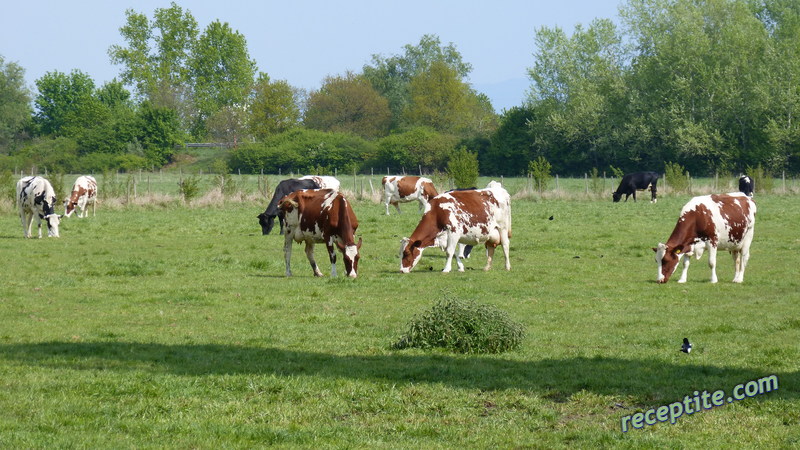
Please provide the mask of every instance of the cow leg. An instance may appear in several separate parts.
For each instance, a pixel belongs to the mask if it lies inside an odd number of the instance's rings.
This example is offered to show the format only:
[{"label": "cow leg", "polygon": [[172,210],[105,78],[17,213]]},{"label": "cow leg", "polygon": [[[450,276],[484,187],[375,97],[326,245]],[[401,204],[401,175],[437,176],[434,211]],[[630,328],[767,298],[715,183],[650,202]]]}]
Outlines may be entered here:
[{"label": "cow leg", "polygon": [[335,247],[331,245],[326,244],[332,268],[331,269],[331,277],[337,277],[336,264],[336,258],[337,260],[336,254]]},{"label": "cow leg", "polygon": [[96,215],[96,200],[95,198],[92,202],[93,216],[94,218]]},{"label": "cow leg", "polygon": [[500,235],[501,240],[501,244],[503,248],[505,259],[505,269],[509,272],[511,268],[510,261],[510,256],[509,252],[510,248],[510,241],[507,230],[501,230]]},{"label": "cow leg", "polygon": [[651,203],[656,203],[657,201],[657,191],[655,185],[651,185]]},{"label": "cow leg", "polygon": [[290,235],[286,233],[285,238],[284,252],[285,260],[285,269],[286,267],[285,276],[292,276],[292,274],[290,267],[292,248],[292,239]]},{"label": "cow leg", "polygon": [[23,229],[23,234],[25,238],[28,238],[30,234],[29,226],[26,226],[26,223],[27,215],[22,207],[20,205],[19,209],[19,213],[21,225]]},{"label": "cow leg", "polygon": [[496,245],[492,245],[487,242],[486,246],[487,254],[487,262],[483,270],[488,272],[491,268]]},{"label": "cow leg", "polygon": [[750,256],[749,253],[749,245],[744,247],[740,252],[740,267],[738,280],[734,278],[734,282],[741,283],[743,282],[744,275],[747,264]]},{"label": "cow leg", "polygon": [[38,231],[38,236],[41,240],[42,236],[42,218],[38,215],[40,214],[36,214]]},{"label": "cow leg", "polygon": [[389,209],[390,201],[390,197],[388,196],[386,196],[385,201],[386,216],[390,215]]},{"label": "cow leg", "polygon": [[306,245],[305,252],[310,264],[314,274],[314,276],[319,277],[323,276],[322,272],[319,269],[314,257],[314,245],[313,241],[306,241]]},{"label": "cow leg", "polygon": [[399,207],[399,202],[394,202],[393,204],[396,209],[399,215],[400,213],[401,215],[401,211]]},{"label": "cow leg", "polygon": [[691,257],[688,255],[683,255],[681,258],[683,263],[682,272],[680,277],[678,281],[678,283],[685,283],[687,280],[688,269],[691,261]]},{"label": "cow leg", "polygon": [[[447,255],[447,258],[445,266],[442,272],[445,273],[450,273],[452,265],[452,260],[456,252],[458,244],[459,236],[454,233],[449,233],[447,237],[447,245],[445,250]],[[456,255],[457,266],[459,271],[462,272],[464,271],[464,267],[460,257]]]},{"label": "cow leg", "polygon": [[740,277],[741,266],[742,260],[742,255],[740,250],[731,250],[730,253],[732,257],[734,265],[734,274],[733,283],[737,283],[741,282]]},{"label": "cow leg", "polygon": [[636,189],[634,189],[632,193],[632,196],[635,203],[637,201],[636,196]]},{"label": "cow leg", "polygon": [[709,245],[708,251],[709,255],[709,261],[708,263],[711,270],[711,276],[710,283],[717,283],[718,279],[716,273],[716,263],[717,249],[714,245]]}]

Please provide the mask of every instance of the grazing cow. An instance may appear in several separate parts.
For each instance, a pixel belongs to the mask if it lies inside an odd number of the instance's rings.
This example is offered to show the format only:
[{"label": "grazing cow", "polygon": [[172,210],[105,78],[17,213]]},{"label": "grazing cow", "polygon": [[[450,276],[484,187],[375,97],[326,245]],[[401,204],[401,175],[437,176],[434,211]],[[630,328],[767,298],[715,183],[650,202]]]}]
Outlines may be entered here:
[{"label": "grazing cow", "polygon": [[330,176],[325,176],[309,175],[298,178],[301,180],[310,180],[314,181],[318,185],[317,189],[331,189],[335,191],[338,191],[340,187],[340,181],[334,177]]},{"label": "grazing cow", "polygon": [[[499,183],[492,181],[485,189],[456,191],[440,194],[430,200],[418,225],[410,237],[402,239],[401,254],[401,273],[408,273],[418,262],[425,248],[436,245],[445,250],[448,256],[443,272],[450,272],[452,260],[459,243],[472,245],[485,244],[487,251],[487,263],[483,270],[490,270],[495,248],[502,244],[505,256],[505,269],[510,270],[509,250],[511,231],[510,195]],[[460,255],[456,255],[458,270],[464,272],[464,267]]]},{"label": "grazing cow", "polygon": [[332,267],[331,276],[336,278],[336,246],[342,252],[346,275],[353,278],[357,276],[358,261],[360,257],[359,250],[363,240],[355,241],[355,233],[358,226],[357,219],[350,205],[343,195],[337,191],[329,189],[296,190],[279,201],[279,208],[285,215],[286,229],[284,251],[287,277],[292,275],[290,267],[292,240],[298,243],[305,242],[306,246],[305,251],[315,276],[323,276],[314,259],[314,243],[322,243],[326,245]]},{"label": "grazing cow", "polygon": [[756,206],[751,198],[741,193],[701,196],[691,199],[681,210],[680,217],[666,244],[660,243],[654,249],[658,266],[658,283],[666,283],[677,268],[679,260],[683,259],[683,271],[678,283],[685,283],[692,254],[699,259],[706,248],[709,253],[709,265],[711,269],[711,283],[717,283],[716,260],[717,248],[730,251],[734,260],[735,270],[734,283],[742,283],[749,256],[749,249],[753,238]]},{"label": "grazing cow", "polygon": [[54,208],[57,200],[53,187],[47,179],[36,176],[28,176],[19,180],[16,185],[16,195],[20,218],[25,238],[30,238],[33,219],[36,215],[38,228],[38,238],[42,237],[41,223],[43,218],[48,228],[48,237],[59,237],[59,225],[61,217],[56,213]]},{"label": "grazing cow", "polygon": [[384,190],[385,197],[386,215],[389,215],[389,204],[393,205],[397,210],[398,214],[401,213],[399,206],[399,202],[410,202],[416,200],[419,202],[419,210],[423,211],[425,206],[430,199],[438,195],[438,193],[432,181],[427,178],[415,176],[387,176],[382,178],[382,183]]},{"label": "grazing cow", "polygon": [[82,218],[88,216],[87,205],[92,203],[93,212],[93,216],[95,215],[97,188],[97,183],[94,177],[90,176],[80,176],[74,183],[70,197],[66,198],[64,203],[65,209],[65,216],[70,217],[77,207],[81,209],[77,217]]},{"label": "grazing cow", "polygon": [[282,180],[276,187],[272,198],[265,211],[257,216],[262,229],[262,234],[266,235],[270,233],[274,225],[275,218],[279,217],[280,232],[283,234],[284,223],[283,214],[278,207],[279,201],[285,196],[302,189],[318,189],[319,185],[314,180],[304,177],[301,179],[290,179]]},{"label": "grazing cow", "polygon": [[754,182],[749,176],[745,175],[741,175],[739,179],[739,191],[743,193],[749,197],[752,197],[754,192]]},{"label": "grazing cow", "polygon": [[626,203],[628,198],[631,194],[636,203],[636,191],[650,189],[651,193],[651,203],[657,203],[657,182],[659,175],[654,172],[638,172],[624,175],[617,190],[612,194],[614,202],[619,202],[624,193],[625,196]]}]

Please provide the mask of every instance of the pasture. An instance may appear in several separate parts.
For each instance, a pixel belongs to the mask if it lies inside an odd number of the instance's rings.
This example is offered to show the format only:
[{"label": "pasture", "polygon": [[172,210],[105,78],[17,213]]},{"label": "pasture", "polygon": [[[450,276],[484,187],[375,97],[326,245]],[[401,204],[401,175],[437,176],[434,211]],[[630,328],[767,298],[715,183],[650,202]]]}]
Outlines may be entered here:
[{"label": "pasture", "polygon": [[[511,272],[503,271],[497,253],[494,270],[483,273],[484,253],[476,249],[464,273],[441,274],[445,253],[430,247],[410,275],[399,274],[399,239],[410,234],[419,219],[416,203],[402,204],[404,214],[387,216],[375,197],[354,202],[364,242],[357,280],[340,278],[313,278],[301,246],[294,244],[292,278],[284,277],[283,236],[262,236],[255,216],[266,207],[263,198],[183,206],[171,201],[99,203],[96,217],[63,219],[60,239],[23,240],[18,215],[7,206],[0,216],[0,250],[3,280],[0,286],[0,446],[7,448],[76,447],[369,447],[403,448],[418,447],[788,447],[800,445],[800,259],[798,255],[800,206],[795,195],[757,195],[758,214],[750,261],[742,285],[732,284],[733,264],[726,251],[718,254],[718,285],[708,284],[707,257],[692,263],[687,284],[656,285],[656,266],[651,247],[666,240],[688,195],[662,195],[656,205],[645,201],[614,204],[605,192],[600,199],[588,195],[512,198]],[[464,355],[434,350],[391,350],[410,319],[447,295],[497,306],[526,326],[526,338],[519,350],[497,355]],[[621,433],[621,417],[679,401],[696,391],[725,389],[770,375],[778,375],[779,390],[679,418],[676,424],[662,423]],[[316,246],[317,262],[326,275],[331,272],[323,246]],[[678,352],[684,335],[695,345],[691,354]]]}]

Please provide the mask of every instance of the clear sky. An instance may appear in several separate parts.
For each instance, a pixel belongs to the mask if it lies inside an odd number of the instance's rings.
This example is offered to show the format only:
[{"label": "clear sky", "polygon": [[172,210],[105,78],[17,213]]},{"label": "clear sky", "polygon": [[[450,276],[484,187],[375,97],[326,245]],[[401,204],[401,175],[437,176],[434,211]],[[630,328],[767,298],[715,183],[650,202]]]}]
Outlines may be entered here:
[{"label": "clear sky", "polygon": [[[253,1],[223,0],[183,0],[175,2],[194,16],[201,32],[214,20],[225,22],[246,37],[250,55],[257,63],[259,71],[268,73],[272,79],[285,79],[293,86],[316,90],[325,76],[342,74],[348,70],[360,72],[375,53],[388,56],[402,53],[405,44],[417,45],[424,34],[436,34],[444,46],[452,42],[465,60],[474,66],[469,81],[475,89],[489,95],[497,112],[521,104],[530,85],[526,70],[533,66],[534,38],[536,28],[559,26],[570,34],[576,24],[588,25],[595,18],[618,19],[618,9],[625,0],[447,0],[403,0],[390,2],[377,0],[269,0]],[[118,76],[122,67],[111,64],[107,51],[112,44],[124,44],[118,29],[125,24],[125,10],[130,8],[152,19],[154,10],[171,6],[169,0],[73,0],[10,0],[0,5],[0,53],[7,62],[15,62],[24,68],[29,85],[35,90],[34,81],[50,71],[70,72],[76,68],[92,77],[98,86]]]}]

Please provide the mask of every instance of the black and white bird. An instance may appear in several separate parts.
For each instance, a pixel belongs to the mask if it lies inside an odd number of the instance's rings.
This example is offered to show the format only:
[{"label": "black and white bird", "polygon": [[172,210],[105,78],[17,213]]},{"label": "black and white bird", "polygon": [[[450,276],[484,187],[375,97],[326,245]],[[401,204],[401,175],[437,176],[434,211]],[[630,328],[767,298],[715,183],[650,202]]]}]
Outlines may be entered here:
[{"label": "black and white bird", "polygon": [[680,350],[681,351],[685,353],[690,353],[692,348],[692,344],[689,342],[688,338],[684,337],[682,346]]}]

